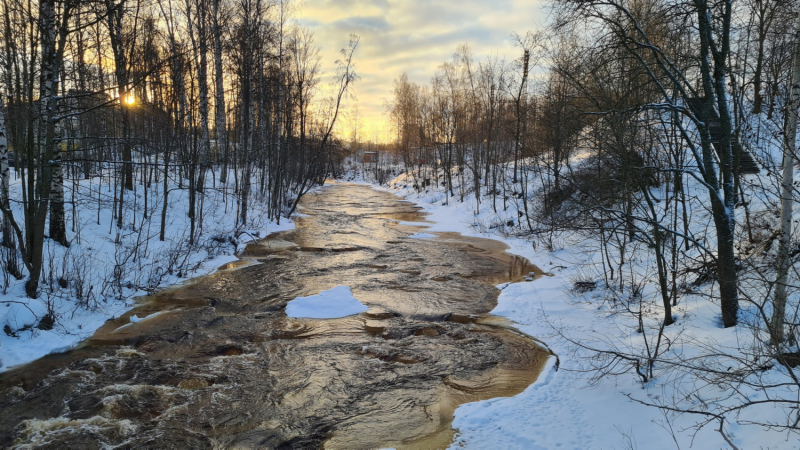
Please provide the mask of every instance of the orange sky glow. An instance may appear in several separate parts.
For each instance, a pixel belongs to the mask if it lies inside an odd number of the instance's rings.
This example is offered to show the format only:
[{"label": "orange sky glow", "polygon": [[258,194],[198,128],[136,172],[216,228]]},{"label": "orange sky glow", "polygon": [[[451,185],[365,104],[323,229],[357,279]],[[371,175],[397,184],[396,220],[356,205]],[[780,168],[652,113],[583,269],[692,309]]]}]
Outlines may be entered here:
[{"label": "orange sky glow", "polygon": [[[427,85],[439,65],[451,59],[458,45],[468,43],[477,61],[491,55],[510,60],[518,57],[511,35],[514,31],[520,34],[540,28],[547,16],[540,0],[470,0],[448,1],[424,0],[303,0],[295,16],[299,24],[314,31],[316,43],[320,47],[321,65],[324,72],[320,85],[327,85],[332,79],[339,50],[347,45],[348,35],[354,33],[360,36],[360,43],[354,58],[360,79],[355,86],[359,115],[360,141],[386,142],[391,139],[391,128],[387,120],[385,103],[391,96],[392,82],[405,71],[411,81]],[[349,136],[354,128],[348,114],[337,127],[339,134]]]}]

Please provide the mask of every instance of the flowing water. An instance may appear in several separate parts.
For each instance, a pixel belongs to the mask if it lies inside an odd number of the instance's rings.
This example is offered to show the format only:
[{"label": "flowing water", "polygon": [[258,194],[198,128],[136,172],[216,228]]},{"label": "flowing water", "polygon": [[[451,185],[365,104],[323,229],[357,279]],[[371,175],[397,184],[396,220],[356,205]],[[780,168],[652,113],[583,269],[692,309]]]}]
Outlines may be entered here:
[{"label": "flowing water", "polygon": [[[455,435],[450,426],[456,406],[466,402],[519,393],[536,379],[548,354],[527,337],[484,317],[496,306],[498,282],[519,281],[538,270],[526,260],[506,253],[504,243],[439,232],[434,240],[409,238],[425,219],[412,204],[362,185],[334,184],[304,198],[296,230],[276,234],[248,247],[239,263],[230,264],[210,276],[142,300],[139,307],[104,326],[81,347],[63,354],[50,356],[0,375],[0,446],[24,448],[298,448],[445,448]],[[368,312],[339,319],[295,319],[285,316],[285,305],[295,297],[312,295],[339,285],[350,286],[355,297],[371,308]],[[137,323],[129,323],[132,315],[151,317]]]}]

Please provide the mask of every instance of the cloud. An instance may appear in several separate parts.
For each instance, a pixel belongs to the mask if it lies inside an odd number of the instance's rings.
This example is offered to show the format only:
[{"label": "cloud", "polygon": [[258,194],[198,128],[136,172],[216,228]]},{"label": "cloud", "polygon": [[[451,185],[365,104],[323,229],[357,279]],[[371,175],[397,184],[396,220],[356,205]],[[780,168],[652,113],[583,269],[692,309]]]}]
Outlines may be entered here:
[{"label": "cloud", "polygon": [[388,31],[390,27],[389,23],[381,16],[357,17],[350,17],[339,20],[330,25],[333,29],[350,33],[362,34],[369,33],[379,33],[383,31]]},{"label": "cloud", "polygon": [[297,16],[299,24],[314,31],[317,44],[321,49],[322,66],[329,77],[322,82],[328,82],[333,75],[339,50],[347,45],[348,34],[357,33],[361,39],[355,56],[356,68],[361,78],[355,85],[361,122],[367,130],[380,130],[387,127],[384,101],[391,96],[392,82],[404,72],[408,73],[410,80],[425,85],[443,62],[450,61],[459,44],[469,44],[477,61],[491,55],[509,59],[517,57],[511,36],[512,32],[524,33],[540,26],[545,21],[541,0],[466,0],[453,1],[433,0],[304,0]]}]

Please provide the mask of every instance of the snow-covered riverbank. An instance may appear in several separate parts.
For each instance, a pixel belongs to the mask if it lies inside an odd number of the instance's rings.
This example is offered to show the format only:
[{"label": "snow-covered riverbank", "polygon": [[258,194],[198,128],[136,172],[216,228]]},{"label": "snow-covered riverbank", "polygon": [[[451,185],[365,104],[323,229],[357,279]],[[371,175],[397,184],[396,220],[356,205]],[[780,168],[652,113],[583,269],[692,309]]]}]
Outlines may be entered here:
[{"label": "snow-covered riverbank", "polygon": [[[646,404],[679,404],[720,405],[741,401],[742,396],[757,400],[771,394],[744,385],[736,393],[722,386],[704,385],[702,375],[657,364],[654,376],[645,382],[630,369],[632,362],[589,350],[593,348],[609,351],[616,348],[625,354],[635,353],[647,345],[660,313],[652,309],[645,317],[645,333],[640,333],[634,320],[608,304],[608,295],[598,277],[599,256],[594,246],[581,236],[559,237],[556,250],[549,251],[527,239],[512,236],[502,225],[518,217],[515,209],[496,215],[488,205],[476,216],[472,194],[462,204],[455,197],[448,200],[441,189],[415,190],[413,180],[400,176],[387,186],[380,187],[419,204],[432,222],[426,232],[456,231],[466,235],[499,239],[507,244],[511,253],[526,257],[549,275],[537,280],[504,286],[493,314],[513,320],[519,330],[544,341],[560,358],[552,358],[537,382],[517,396],[461,405],[456,412],[453,427],[458,430],[453,448],[584,449],[638,448],[642,449],[711,448],[731,448],[726,438],[739,448],[787,449],[800,448],[795,436],[749,423],[785,421],[786,410],[768,405],[751,408],[739,415],[728,415],[724,425],[725,435],[720,433],[718,419],[701,414],[673,414]],[[693,294],[684,295],[673,311],[677,321],[665,334],[672,342],[664,357],[692,358],[715,346],[724,354],[736,353],[740,342],[753,338],[746,326],[725,329],[720,326],[719,307],[711,298],[714,283],[708,283]],[[765,368],[764,381],[779,382],[786,374],[775,367]],[[574,291],[575,281],[598,280],[597,289],[581,292]],[[644,297],[655,294],[657,287],[653,283],[644,285]],[[643,259],[633,262],[641,268],[653,267],[656,262]],[[702,398],[680,398],[688,393],[699,394]],[[726,364],[726,357],[721,355],[715,363]]]},{"label": "snow-covered riverbank", "polygon": [[[251,199],[249,227],[237,227],[237,207],[235,197],[223,190],[233,187],[212,183],[216,177],[208,176],[209,184],[203,193],[194,245],[189,245],[188,189],[170,184],[164,242],[159,239],[163,200],[162,183],[152,183],[147,189],[147,201],[144,187],[137,184],[135,192],[127,193],[124,226],[120,230],[112,213],[113,192],[108,191],[107,185],[99,186],[97,180],[81,180],[73,189],[67,189],[67,205],[75,199],[75,209],[67,208],[68,237],[71,245],[67,248],[45,239],[46,264],[39,299],[30,299],[25,296],[24,285],[26,278],[18,279],[3,271],[7,286],[4,293],[0,290],[0,326],[5,330],[0,335],[0,372],[53,353],[65,351],[89,337],[109,319],[117,317],[134,307],[136,297],[213,272],[222,265],[238,259],[233,255],[253,239],[274,232],[294,228],[292,220],[269,221],[257,198]],[[19,182],[11,184],[12,194],[20,189]],[[54,317],[52,329],[45,318],[48,314]]]}]

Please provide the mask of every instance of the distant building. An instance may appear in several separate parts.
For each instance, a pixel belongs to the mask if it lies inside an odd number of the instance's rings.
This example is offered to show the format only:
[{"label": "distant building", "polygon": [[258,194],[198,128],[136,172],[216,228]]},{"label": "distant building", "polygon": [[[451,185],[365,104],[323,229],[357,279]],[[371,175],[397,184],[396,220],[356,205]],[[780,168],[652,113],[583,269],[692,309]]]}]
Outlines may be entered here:
[{"label": "distant building", "polygon": [[378,162],[378,152],[374,151],[367,151],[363,153],[362,162],[365,163],[374,163]]}]

